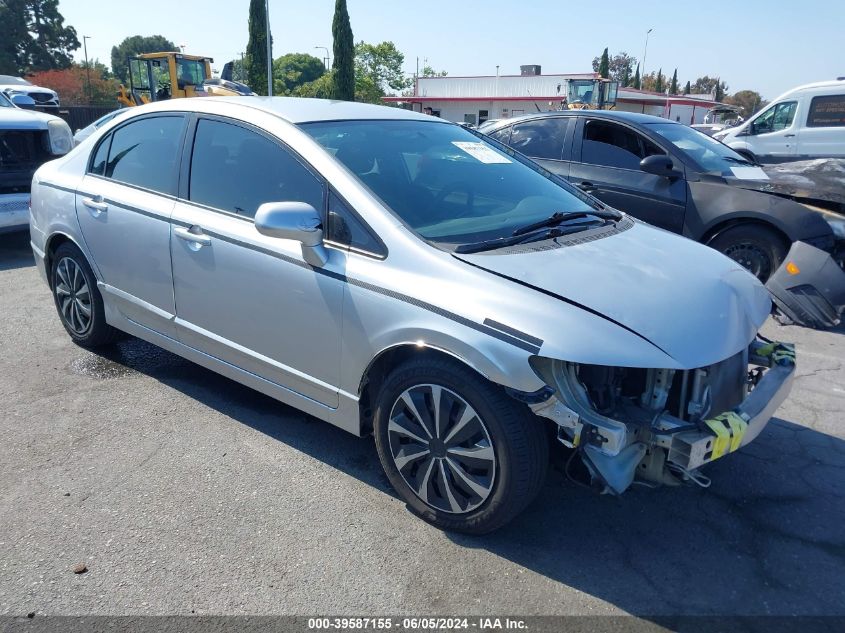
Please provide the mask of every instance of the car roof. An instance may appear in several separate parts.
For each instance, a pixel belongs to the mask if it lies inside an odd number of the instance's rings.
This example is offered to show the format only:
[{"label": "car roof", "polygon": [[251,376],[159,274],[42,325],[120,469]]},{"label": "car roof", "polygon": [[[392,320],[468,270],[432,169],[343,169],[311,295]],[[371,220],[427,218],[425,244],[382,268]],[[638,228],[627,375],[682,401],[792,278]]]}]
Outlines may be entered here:
[{"label": "car roof", "polygon": [[213,98],[213,103],[231,103],[267,112],[294,124],[324,121],[353,120],[412,120],[448,123],[447,121],[419,113],[394,107],[344,101],[309,98],[252,96],[214,97],[208,99],[181,99],[155,103],[153,108],[143,106],[148,109],[189,111],[191,110],[204,111],[202,104]]},{"label": "car roof", "polygon": [[13,85],[32,85],[31,83],[21,77],[5,75],[0,75],[0,84]]},{"label": "car roof", "polygon": [[641,124],[653,124],[657,123],[668,124],[678,124],[668,119],[656,116],[633,112],[610,110],[567,110],[563,111],[548,111],[524,115],[501,120],[489,126],[485,126],[481,131],[483,132],[507,126],[520,121],[549,118],[558,116],[565,117],[571,117],[588,116],[592,118],[603,118]]}]

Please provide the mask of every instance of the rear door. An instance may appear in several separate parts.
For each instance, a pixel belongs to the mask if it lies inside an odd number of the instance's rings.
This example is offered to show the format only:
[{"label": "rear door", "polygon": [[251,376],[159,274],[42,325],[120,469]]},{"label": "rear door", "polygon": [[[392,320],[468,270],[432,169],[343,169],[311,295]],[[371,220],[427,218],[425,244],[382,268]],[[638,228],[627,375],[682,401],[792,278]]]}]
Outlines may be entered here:
[{"label": "rear door", "polygon": [[571,117],[553,117],[533,119],[513,125],[507,143],[514,149],[530,157],[550,171],[564,178],[569,177],[569,156],[564,154]]},{"label": "rear door", "polygon": [[83,236],[103,283],[102,290],[125,316],[136,323],[160,333],[174,336],[172,318],[175,311],[170,254],[170,216],[174,207],[180,155],[187,117],[177,113],[134,118],[104,137],[94,150],[85,175],[76,193],[76,211]]},{"label": "rear door", "polygon": [[[617,122],[598,118],[578,117],[573,148],[573,161],[570,167],[569,181],[609,205],[659,227],[678,233],[682,232],[687,200],[687,185],[683,176],[672,179],[647,173],[639,169],[640,160],[648,156],[667,153],[660,145],[633,128]],[[684,166],[675,159],[675,167],[683,174]]]}]

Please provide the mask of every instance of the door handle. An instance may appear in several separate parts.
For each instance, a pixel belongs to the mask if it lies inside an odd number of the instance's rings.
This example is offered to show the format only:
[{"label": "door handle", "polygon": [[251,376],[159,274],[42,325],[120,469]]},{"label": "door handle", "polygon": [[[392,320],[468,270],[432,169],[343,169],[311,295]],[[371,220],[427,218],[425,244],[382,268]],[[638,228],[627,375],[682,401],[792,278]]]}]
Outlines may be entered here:
[{"label": "door handle", "polygon": [[208,245],[212,242],[209,236],[202,234],[202,228],[196,225],[194,225],[188,229],[181,227],[176,227],[172,230],[176,236],[181,239],[199,246]]},{"label": "door handle", "polygon": [[784,138],[789,138],[794,137],[797,135],[793,133],[789,133],[791,134],[786,134],[785,133]]},{"label": "door handle", "polygon": [[585,181],[578,184],[577,187],[586,193],[590,193],[596,190],[598,188],[592,183]]},{"label": "door handle", "polygon": [[93,216],[97,217],[102,214],[107,212],[108,208],[108,204],[104,202],[102,195],[97,195],[92,197],[86,197],[82,199],[83,206],[86,206]]}]

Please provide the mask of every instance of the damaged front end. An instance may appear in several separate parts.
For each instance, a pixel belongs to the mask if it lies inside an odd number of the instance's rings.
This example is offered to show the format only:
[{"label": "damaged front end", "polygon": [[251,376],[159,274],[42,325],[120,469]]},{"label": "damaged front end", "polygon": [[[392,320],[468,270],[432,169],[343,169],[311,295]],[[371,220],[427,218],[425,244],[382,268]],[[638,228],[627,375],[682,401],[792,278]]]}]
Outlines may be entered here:
[{"label": "damaged front end", "polygon": [[742,447],[756,438],[790,391],[795,367],[794,348],[788,344],[772,342],[758,337],[749,347],[721,362],[705,367],[687,370],[626,368],[571,363],[542,357],[532,357],[532,368],[554,392],[545,401],[529,404],[535,414],[552,420],[557,425],[557,437],[564,445],[577,451],[597,487],[605,493],[621,494],[636,480],[652,485],[692,482],[708,486],[709,480],[698,471],[700,467]]}]

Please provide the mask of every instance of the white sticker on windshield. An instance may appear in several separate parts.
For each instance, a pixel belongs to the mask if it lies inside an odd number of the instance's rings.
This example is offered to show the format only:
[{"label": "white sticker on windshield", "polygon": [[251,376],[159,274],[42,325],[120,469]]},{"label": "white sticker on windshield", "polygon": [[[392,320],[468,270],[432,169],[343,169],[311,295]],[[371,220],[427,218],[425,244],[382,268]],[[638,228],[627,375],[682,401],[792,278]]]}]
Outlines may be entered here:
[{"label": "white sticker on windshield", "polygon": [[452,144],[481,162],[487,164],[503,164],[512,162],[509,158],[493,150],[493,149],[481,142],[452,141]]},{"label": "white sticker on windshield", "polygon": [[767,180],[769,179],[765,172],[760,167],[752,166],[739,166],[730,168],[734,176],[739,179],[758,180]]}]

